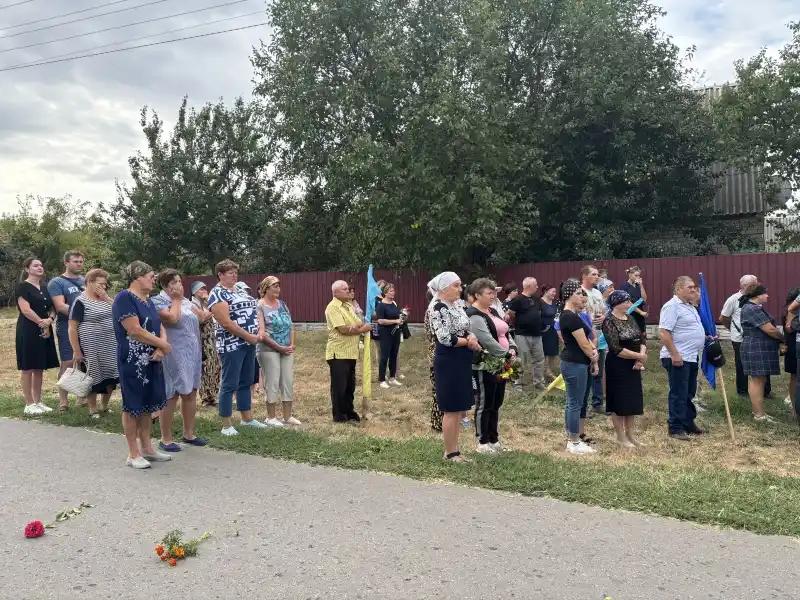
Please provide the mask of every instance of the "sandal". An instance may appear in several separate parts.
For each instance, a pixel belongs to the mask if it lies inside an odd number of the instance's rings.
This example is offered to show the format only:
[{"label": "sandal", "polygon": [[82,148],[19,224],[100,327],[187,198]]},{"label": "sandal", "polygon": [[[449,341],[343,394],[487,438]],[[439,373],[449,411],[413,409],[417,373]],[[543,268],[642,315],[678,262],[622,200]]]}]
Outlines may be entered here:
[{"label": "sandal", "polygon": [[587,444],[590,444],[594,442],[594,439],[590,437],[587,437],[586,434],[581,434],[579,437],[581,441],[582,441]]},{"label": "sandal", "polygon": [[460,463],[465,462],[469,462],[469,460],[461,455],[460,451],[456,451],[446,454],[444,458],[447,461]]},{"label": "sandal", "polygon": [[68,412],[69,410],[69,406],[60,405],[58,408],[58,411],[62,413]]}]

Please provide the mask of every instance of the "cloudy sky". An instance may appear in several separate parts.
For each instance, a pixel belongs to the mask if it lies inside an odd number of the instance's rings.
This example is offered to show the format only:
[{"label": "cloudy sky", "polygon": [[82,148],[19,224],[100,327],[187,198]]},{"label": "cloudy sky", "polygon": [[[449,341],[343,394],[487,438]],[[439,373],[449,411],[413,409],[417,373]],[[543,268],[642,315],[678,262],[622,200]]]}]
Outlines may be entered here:
[{"label": "cloudy sky", "polygon": [[[18,195],[69,195],[95,203],[114,200],[116,179],[125,180],[128,175],[127,158],[140,147],[142,135],[138,127],[138,115],[142,105],[152,106],[169,124],[184,94],[193,105],[250,94],[252,73],[249,57],[252,47],[267,34],[264,26],[186,41],[31,68],[2,70],[28,63],[252,25],[263,21],[265,0],[0,0],[0,212],[15,211]],[[702,72],[698,86],[732,80],[734,59],[750,57],[764,45],[774,52],[788,40],[787,22],[800,17],[796,0],[761,0],[755,9],[752,0],[660,0],[667,13],[661,26],[681,48],[696,45],[693,65]],[[103,5],[96,9],[54,19],[50,17]],[[159,18],[224,4],[214,9],[166,18]],[[128,27],[119,26],[151,19],[159,20]],[[86,36],[82,34],[111,28],[116,28]]]}]

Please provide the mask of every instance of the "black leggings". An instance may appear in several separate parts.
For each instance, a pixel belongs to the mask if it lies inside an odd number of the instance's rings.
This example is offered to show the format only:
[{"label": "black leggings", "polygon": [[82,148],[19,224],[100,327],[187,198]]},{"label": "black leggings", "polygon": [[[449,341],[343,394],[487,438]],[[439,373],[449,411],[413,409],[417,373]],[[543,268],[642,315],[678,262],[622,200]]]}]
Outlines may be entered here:
[{"label": "black leggings", "polygon": [[399,328],[395,334],[381,332],[379,340],[379,382],[385,381],[386,370],[388,365],[390,378],[395,378],[397,371],[397,362],[401,338],[402,337]]}]

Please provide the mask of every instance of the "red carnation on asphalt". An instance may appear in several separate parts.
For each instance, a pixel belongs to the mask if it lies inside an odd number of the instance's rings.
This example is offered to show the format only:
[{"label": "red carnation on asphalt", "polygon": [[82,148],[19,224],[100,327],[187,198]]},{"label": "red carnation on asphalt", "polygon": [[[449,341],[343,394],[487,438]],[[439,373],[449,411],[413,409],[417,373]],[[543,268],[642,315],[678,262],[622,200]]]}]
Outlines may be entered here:
[{"label": "red carnation on asphalt", "polygon": [[42,522],[38,520],[35,520],[28,523],[25,527],[24,533],[26,538],[34,538],[41,537],[45,532],[45,528]]}]

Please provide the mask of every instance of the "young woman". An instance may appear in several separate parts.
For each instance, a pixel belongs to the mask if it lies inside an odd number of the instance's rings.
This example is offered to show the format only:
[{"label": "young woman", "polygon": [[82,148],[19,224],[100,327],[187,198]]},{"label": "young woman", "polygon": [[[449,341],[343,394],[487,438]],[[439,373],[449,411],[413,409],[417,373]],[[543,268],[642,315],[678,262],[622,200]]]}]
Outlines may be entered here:
[{"label": "young woman", "polygon": [[[88,407],[91,418],[99,418],[100,412],[107,413],[110,397],[119,382],[111,298],[108,295],[108,273],[101,269],[92,269],[86,274],[85,289],[74,301],[70,310],[68,326],[68,334],[75,365],[83,363],[92,380],[92,389],[87,398]],[[101,394],[101,407],[98,412],[97,394]]]},{"label": "young woman", "polygon": [[[378,325],[379,337],[379,367],[378,371],[380,387],[386,389],[392,385],[399,386],[403,385],[397,379],[397,365],[402,333],[401,328],[403,322],[400,309],[395,301],[396,289],[393,283],[386,283],[382,289],[384,295],[377,303],[375,312]],[[389,372],[389,379],[386,378],[387,365]]]},{"label": "young woman", "polygon": [[789,375],[789,396],[792,408],[796,416],[800,414],[797,409],[797,403],[800,399],[797,395],[798,381],[798,345],[800,345],[800,339],[798,335],[798,327],[800,327],[800,320],[798,320],[798,314],[800,307],[800,288],[795,288],[789,291],[786,300],[786,311],[784,329],[786,333],[786,339],[787,349],[784,360],[784,369]]},{"label": "young woman", "polygon": [[[509,327],[493,306],[496,296],[495,282],[485,278],[479,278],[472,283],[470,287],[475,298],[473,305],[466,310],[467,314],[470,318],[470,329],[475,335],[480,345],[489,356],[503,358],[516,356],[516,346],[508,333]],[[498,380],[496,373],[485,368],[484,361],[473,363],[473,388],[475,392],[475,425],[478,453],[493,454],[501,451],[498,426],[500,409],[503,403],[506,383]]]},{"label": "young woman", "polygon": [[748,376],[748,391],[752,405],[753,416],[756,421],[775,421],[765,413],[763,403],[767,376],[780,374],[779,353],[779,344],[785,341],[783,334],[776,328],[772,319],[763,306],[768,300],[767,288],[759,284],[753,284],[747,288],[740,300],[743,337],[741,349],[741,357],[744,374]]},{"label": "young woman", "polygon": [[[257,348],[257,355],[262,374],[262,381],[267,403],[267,425],[282,427],[287,425],[298,426],[302,423],[292,415],[293,403],[293,370],[295,346],[295,333],[289,308],[280,297],[281,289],[279,279],[274,276],[268,276],[259,284],[258,319],[259,333],[262,339]],[[280,402],[282,409],[282,420],[277,418],[277,407]]]},{"label": "young woman", "polygon": [[157,311],[149,296],[155,285],[155,274],[152,268],[142,261],[135,261],[126,267],[127,288],[119,293],[113,301],[112,310],[117,348],[117,364],[122,394],[122,420],[129,451],[126,464],[136,469],[150,468],[152,462],[170,461],[172,456],[154,449],[150,435],[151,413],[161,410],[166,403],[165,384],[161,360],[172,351],[165,329],[162,325]]},{"label": "young woman", "polygon": [[481,349],[476,337],[470,332],[470,320],[465,311],[465,305],[460,298],[462,289],[460,279],[455,272],[443,272],[429,281],[428,288],[433,297],[428,309],[430,316],[431,329],[435,337],[436,345],[434,360],[436,395],[438,405],[443,414],[444,458],[456,462],[461,462],[465,460],[458,448],[459,426],[467,411],[473,405],[472,372],[473,353]]},{"label": "young woman", "polygon": [[559,328],[565,346],[561,353],[560,369],[566,385],[565,427],[567,436],[566,451],[579,455],[595,453],[594,449],[581,439],[585,422],[589,391],[589,376],[598,374],[598,351],[590,339],[592,335],[592,328],[580,316],[587,304],[587,293],[582,289],[579,280],[569,279],[562,284],[560,295],[564,307],[559,317]]},{"label": "young woman", "polygon": [[606,377],[606,409],[611,415],[617,438],[617,443],[624,448],[633,448],[642,444],[634,437],[634,426],[635,416],[643,414],[643,395],[641,373],[647,360],[646,334],[640,329],[636,320],[625,312],[632,306],[631,297],[627,292],[620,290],[612,293],[607,300],[612,311],[602,325],[602,330],[608,346],[605,369]]},{"label": "young woman", "polygon": [[31,257],[23,262],[23,280],[16,286],[15,295],[19,313],[16,326],[16,350],[17,368],[21,373],[21,386],[25,401],[24,416],[37,416],[53,410],[41,400],[43,372],[48,369],[59,367],[52,327],[55,315],[51,298],[43,282],[44,272],[43,264],[39,259]]}]

